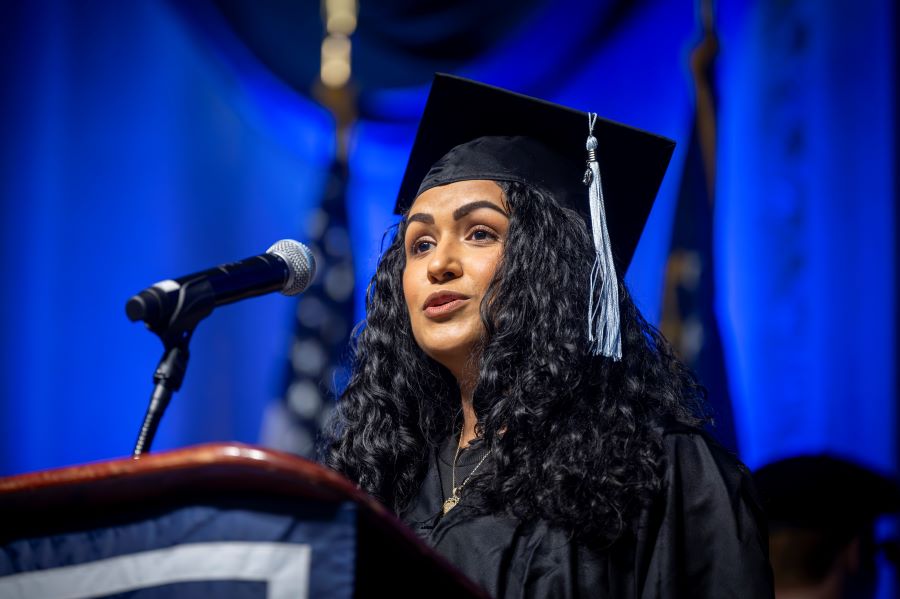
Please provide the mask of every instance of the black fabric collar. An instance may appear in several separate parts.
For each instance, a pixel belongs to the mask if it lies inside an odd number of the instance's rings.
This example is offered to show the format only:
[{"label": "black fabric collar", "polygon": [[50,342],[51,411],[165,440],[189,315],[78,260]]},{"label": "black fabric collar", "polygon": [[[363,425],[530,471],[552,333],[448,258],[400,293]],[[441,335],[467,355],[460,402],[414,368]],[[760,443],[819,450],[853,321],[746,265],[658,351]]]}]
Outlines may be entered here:
[{"label": "black fabric collar", "polygon": [[[456,452],[458,436],[453,435],[441,446],[438,452],[438,458],[443,465],[449,466],[453,465],[456,456],[456,467],[475,466],[480,461],[484,454],[483,443],[481,439],[476,439],[469,443],[467,447],[460,449],[457,457]],[[456,475],[459,476],[459,470]]]}]

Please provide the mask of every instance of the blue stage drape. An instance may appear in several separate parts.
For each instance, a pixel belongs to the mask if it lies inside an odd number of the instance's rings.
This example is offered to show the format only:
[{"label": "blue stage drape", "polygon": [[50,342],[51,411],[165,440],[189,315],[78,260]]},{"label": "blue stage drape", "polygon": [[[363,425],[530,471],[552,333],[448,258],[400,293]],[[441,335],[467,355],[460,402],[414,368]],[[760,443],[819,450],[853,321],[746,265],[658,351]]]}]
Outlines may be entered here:
[{"label": "blue stage drape", "polygon": [[742,439],[743,457],[752,468],[797,453],[827,451],[851,457],[889,472],[897,468],[896,349],[896,122],[895,5],[889,2],[838,1],[822,3],[812,1],[723,3],[724,37],[721,68],[721,108],[718,241],[720,293],[719,313],[728,318],[726,346]]},{"label": "blue stage drape", "polygon": [[[295,237],[320,196],[333,145],[333,126],[327,113],[280,82],[238,48],[229,57],[215,53],[165,2],[87,3],[37,2],[3,6],[0,29],[4,47],[0,93],[2,128],[2,305],[3,358],[0,367],[0,473],[6,474],[129,454],[152,387],[151,376],[163,348],[155,336],[125,318],[124,301],[154,282],[260,253],[277,239]],[[196,330],[186,381],[161,425],[156,447],[163,448],[221,439],[257,440],[263,410],[281,382],[294,304],[277,295],[222,308]]]}]

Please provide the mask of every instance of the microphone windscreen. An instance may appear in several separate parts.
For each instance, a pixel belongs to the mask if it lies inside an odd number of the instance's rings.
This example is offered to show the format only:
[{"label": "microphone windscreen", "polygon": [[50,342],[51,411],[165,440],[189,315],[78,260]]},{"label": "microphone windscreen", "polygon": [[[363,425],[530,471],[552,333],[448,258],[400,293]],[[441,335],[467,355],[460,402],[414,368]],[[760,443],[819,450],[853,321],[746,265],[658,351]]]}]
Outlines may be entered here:
[{"label": "microphone windscreen", "polygon": [[303,292],[313,280],[316,268],[315,260],[309,248],[303,244],[293,240],[287,239],[278,241],[265,252],[277,256],[285,262],[289,270],[289,275],[281,291],[283,295],[290,296],[297,295]]}]

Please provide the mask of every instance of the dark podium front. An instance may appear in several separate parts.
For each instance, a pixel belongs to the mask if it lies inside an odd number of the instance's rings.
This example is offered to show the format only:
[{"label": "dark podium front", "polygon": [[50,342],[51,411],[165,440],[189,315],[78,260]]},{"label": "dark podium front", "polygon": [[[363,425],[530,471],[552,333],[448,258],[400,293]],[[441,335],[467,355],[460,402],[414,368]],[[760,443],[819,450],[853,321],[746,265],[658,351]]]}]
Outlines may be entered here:
[{"label": "dark podium front", "polygon": [[28,474],[0,479],[0,598],[79,599],[85,597],[130,597],[143,599],[160,597],[337,598],[364,597],[486,597],[483,592],[412,534],[388,510],[335,473],[316,464],[286,454],[239,444],[212,444],[163,453]]}]

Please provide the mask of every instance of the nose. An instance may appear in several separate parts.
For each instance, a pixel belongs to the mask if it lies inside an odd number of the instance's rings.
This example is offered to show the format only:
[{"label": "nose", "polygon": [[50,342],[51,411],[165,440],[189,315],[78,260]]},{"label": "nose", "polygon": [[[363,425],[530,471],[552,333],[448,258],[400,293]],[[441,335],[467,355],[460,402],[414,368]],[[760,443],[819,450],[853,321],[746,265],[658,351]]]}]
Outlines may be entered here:
[{"label": "nose", "polygon": [[446,282],[457,278],[462,275],[462,265],[459,258],[457,245],[451,241],[438,244],[431,256],[428,266],[428,276],[432,283]]}]

